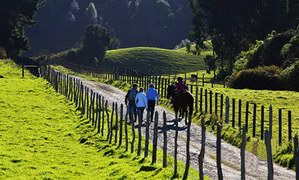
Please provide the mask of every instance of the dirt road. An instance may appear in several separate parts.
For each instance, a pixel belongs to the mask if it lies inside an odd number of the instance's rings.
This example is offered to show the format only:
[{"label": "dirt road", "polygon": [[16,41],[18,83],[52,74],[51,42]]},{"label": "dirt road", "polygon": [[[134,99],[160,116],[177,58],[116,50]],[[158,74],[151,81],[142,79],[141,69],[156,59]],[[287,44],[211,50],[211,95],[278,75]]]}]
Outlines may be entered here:
[{"label": "dirt road", "polygon": [[[240,149],[222,141],[222,168],[224,179],[231,180],[240,180]],[[212,133],[207,133],[205,158],[204,161],[204,173],[212,179],[217,179],[216,156],[216,138]],[[91,81],[85,80],[80,78],[84,84],[105,97],[105,99],[109,101],[110,106],[112,102],[124,103],[125,92],[122,91],[112,86]],[[266,161],[261,160],[254,155],[246,151],[246,179],[252,180],[253,179],[267,179],[267,165]],[[201,128],[198,126],[193,124],[191,127],[191,140],[190,144],[191,164],[194,168],[198,169],[198,156],[201,146]],[[159,127],[163,127],[163,123],[162,114],[164,110],[167,114],[167,118],[169,129],[167,133],[168,137],[168,154],[174,155],[174,138],[175,132],[173,120],[175,119],[174,113],[164,108],[158,106],[155,110],[159,112]],[[183,120],[179,123],[178,152],[178,159],[185,161],[186,153],[185,155],[186,141],[186,126]],[[274,179],[284,180],[290,180],[295,179],[295,172],[279,166],[274,165]],[[158,146],[162,148],[163,142],[163,133],[159,132],[158,135]],[[153,122],[151,125],[151,131],[153,127]],[[152,139],[152,133],[150,135]]]}]

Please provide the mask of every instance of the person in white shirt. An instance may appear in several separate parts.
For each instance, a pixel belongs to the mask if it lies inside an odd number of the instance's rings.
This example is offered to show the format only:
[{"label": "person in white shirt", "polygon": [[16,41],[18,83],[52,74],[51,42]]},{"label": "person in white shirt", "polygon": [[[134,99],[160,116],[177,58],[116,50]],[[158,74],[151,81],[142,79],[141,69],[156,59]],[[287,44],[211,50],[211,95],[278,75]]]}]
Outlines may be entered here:
[{"label": "person in white shirt", "polygon": [[144,89],[141,87],[139,91],[136,96],[135,101],[139,117],[140,117],[142,123],[143,117],[143,113],[145,108],[146,109],[148,108],[148,104],[146,94],[144,93]]}]

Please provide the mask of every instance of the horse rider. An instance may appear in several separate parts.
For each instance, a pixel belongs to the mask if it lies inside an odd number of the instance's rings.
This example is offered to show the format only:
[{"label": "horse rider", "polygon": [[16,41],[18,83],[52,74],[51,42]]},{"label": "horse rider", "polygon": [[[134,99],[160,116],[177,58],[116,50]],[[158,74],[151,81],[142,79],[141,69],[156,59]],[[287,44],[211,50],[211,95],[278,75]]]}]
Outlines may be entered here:
[{"label": "horse rider", "polygon": [[180,94],[181,94],[187,91],[188,89],[187,84],[186,86],[185,80],[184,82],[182,77],[179,77],[178,76],[176,85],[177,95]]},{"label": "horse rider", "polygon": [[151,114],[151,121],[153,121],[153,119],[155,108],[155,104],[157,103],[158,105],[159,95],[157,91],[154,87],[154,84],[152,83],[150,83],[149,88],[146,93],[146,95],[148,102],[148,110]]},{"label": "horse rider", "polygon": [[131,122],[132,120],[132,112],[134,113],[135,121],[137,117],[137,109],[135,101],[136,96],[138,92],[137,87],[139,86],[135,83],[134,83],[127,93],[125,97],[125,104],[128,105],[128,109],[130,120]]}]

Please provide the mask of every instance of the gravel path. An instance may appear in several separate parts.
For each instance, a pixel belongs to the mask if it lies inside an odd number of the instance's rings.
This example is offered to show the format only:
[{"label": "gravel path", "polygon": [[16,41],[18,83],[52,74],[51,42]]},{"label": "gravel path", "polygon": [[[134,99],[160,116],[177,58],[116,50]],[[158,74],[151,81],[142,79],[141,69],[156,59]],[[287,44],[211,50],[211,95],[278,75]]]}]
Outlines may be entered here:
[{"label": "gravel path", "polygon": [[[224,179],[231,180],[240,180],[240,149],[222,141],[222,168]],[[206,149],[204,163],[204,173],[212,179],[217,179],[216,156],[216,137],[212,134],[207,132],[206,137]],[[112,102],[124,103],[125,92],[122,91],[112,86],[91,81],[85,80],[80,78],[83,82],[83,84],[89,87],[103,96],[109,101],[110,106]],[[255,179],[267,179],[267,165],[266,161],[261,160],[251,153],[246,151],[246,179],[252,180]],[[201,129],[199,126],[192,124],[191,129],[191,140],[190,144],[191,164],[195,169],[198,169],[198,156],[201,146]],[[167,114],[167,118],[169,129],[167,133],[168,137],[168,154],[174,155],[174,140],[175,130],[173,121],[175,117],[174,113],[164,108],[158,106],[155,110],[159,112],[159,122],[158,127],[163,127],[163,122],[162,115],[164,110]],[[186,142],[186,126],[183,120],[179,124],[178,151],[178,159],[184,161],[186,156],[185,154]],[[295,172],[274,164],[274,179],[284,180],[282,179],[290,180],[295,179]],[[158,136],[158,145],[161,149],[163,145],[163,133],[159,131]],[[153,127],[153,122],[151,125],[151,131]],[[143,129],[143,135],[145,132],[143,127]],[[152,133],[150,133],[151,139],[152,137]]]}]

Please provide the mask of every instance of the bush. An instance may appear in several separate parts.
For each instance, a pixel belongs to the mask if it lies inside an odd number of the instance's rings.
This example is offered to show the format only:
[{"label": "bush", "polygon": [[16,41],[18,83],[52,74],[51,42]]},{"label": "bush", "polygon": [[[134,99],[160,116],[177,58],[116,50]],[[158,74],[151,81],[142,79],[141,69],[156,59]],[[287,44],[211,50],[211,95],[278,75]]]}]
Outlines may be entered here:
[{"label": "bush", "polygon": [[0,47],[0,59],[4,59],[7,58],[7,54],[4,48]]},{"label": "bush", "polygon": [[295,30],[291,29],[287,31],[282,33],[277,33],[279,34],[275,35],[270,39],[265,41],[264,48],[261,56],[260,57],[261,61],[261,65],[269,66],[270,65],[282,66],[284,60],[281,56],[280,53],[286,43],[287,45],[291,39],[291,38],[295,36],[297,32]]},{"label": "bush", "polygon": [[237,58],[234,64],[234,70],[237,71],[243,70],[247,68],[254,68],[259,66],[261,61],[259,58],[261,56],[264,46],[264,41],[256,41],[255,44],[252,44],[247,51],[242,51]]},{"label": "bush", "polygon": [[285,82],[286,89],[288,90],[292,90],[299,91],[299,60],[297,59],[298,60],[289,67],[282,71],[281,75],[281,79]]},{"label": "bush", "polygon": [[230,78],[228,84],[230,87],[240,89],[246,88],[260,90],[260,89],[277,90],[282,88],[282,83],[280,78],[280,74],[282,70],[282,69],[276,66],[263,66],[265,67],[260,67],[252,69],[249,69],[243,70],[237,73],[234,73]]}]

